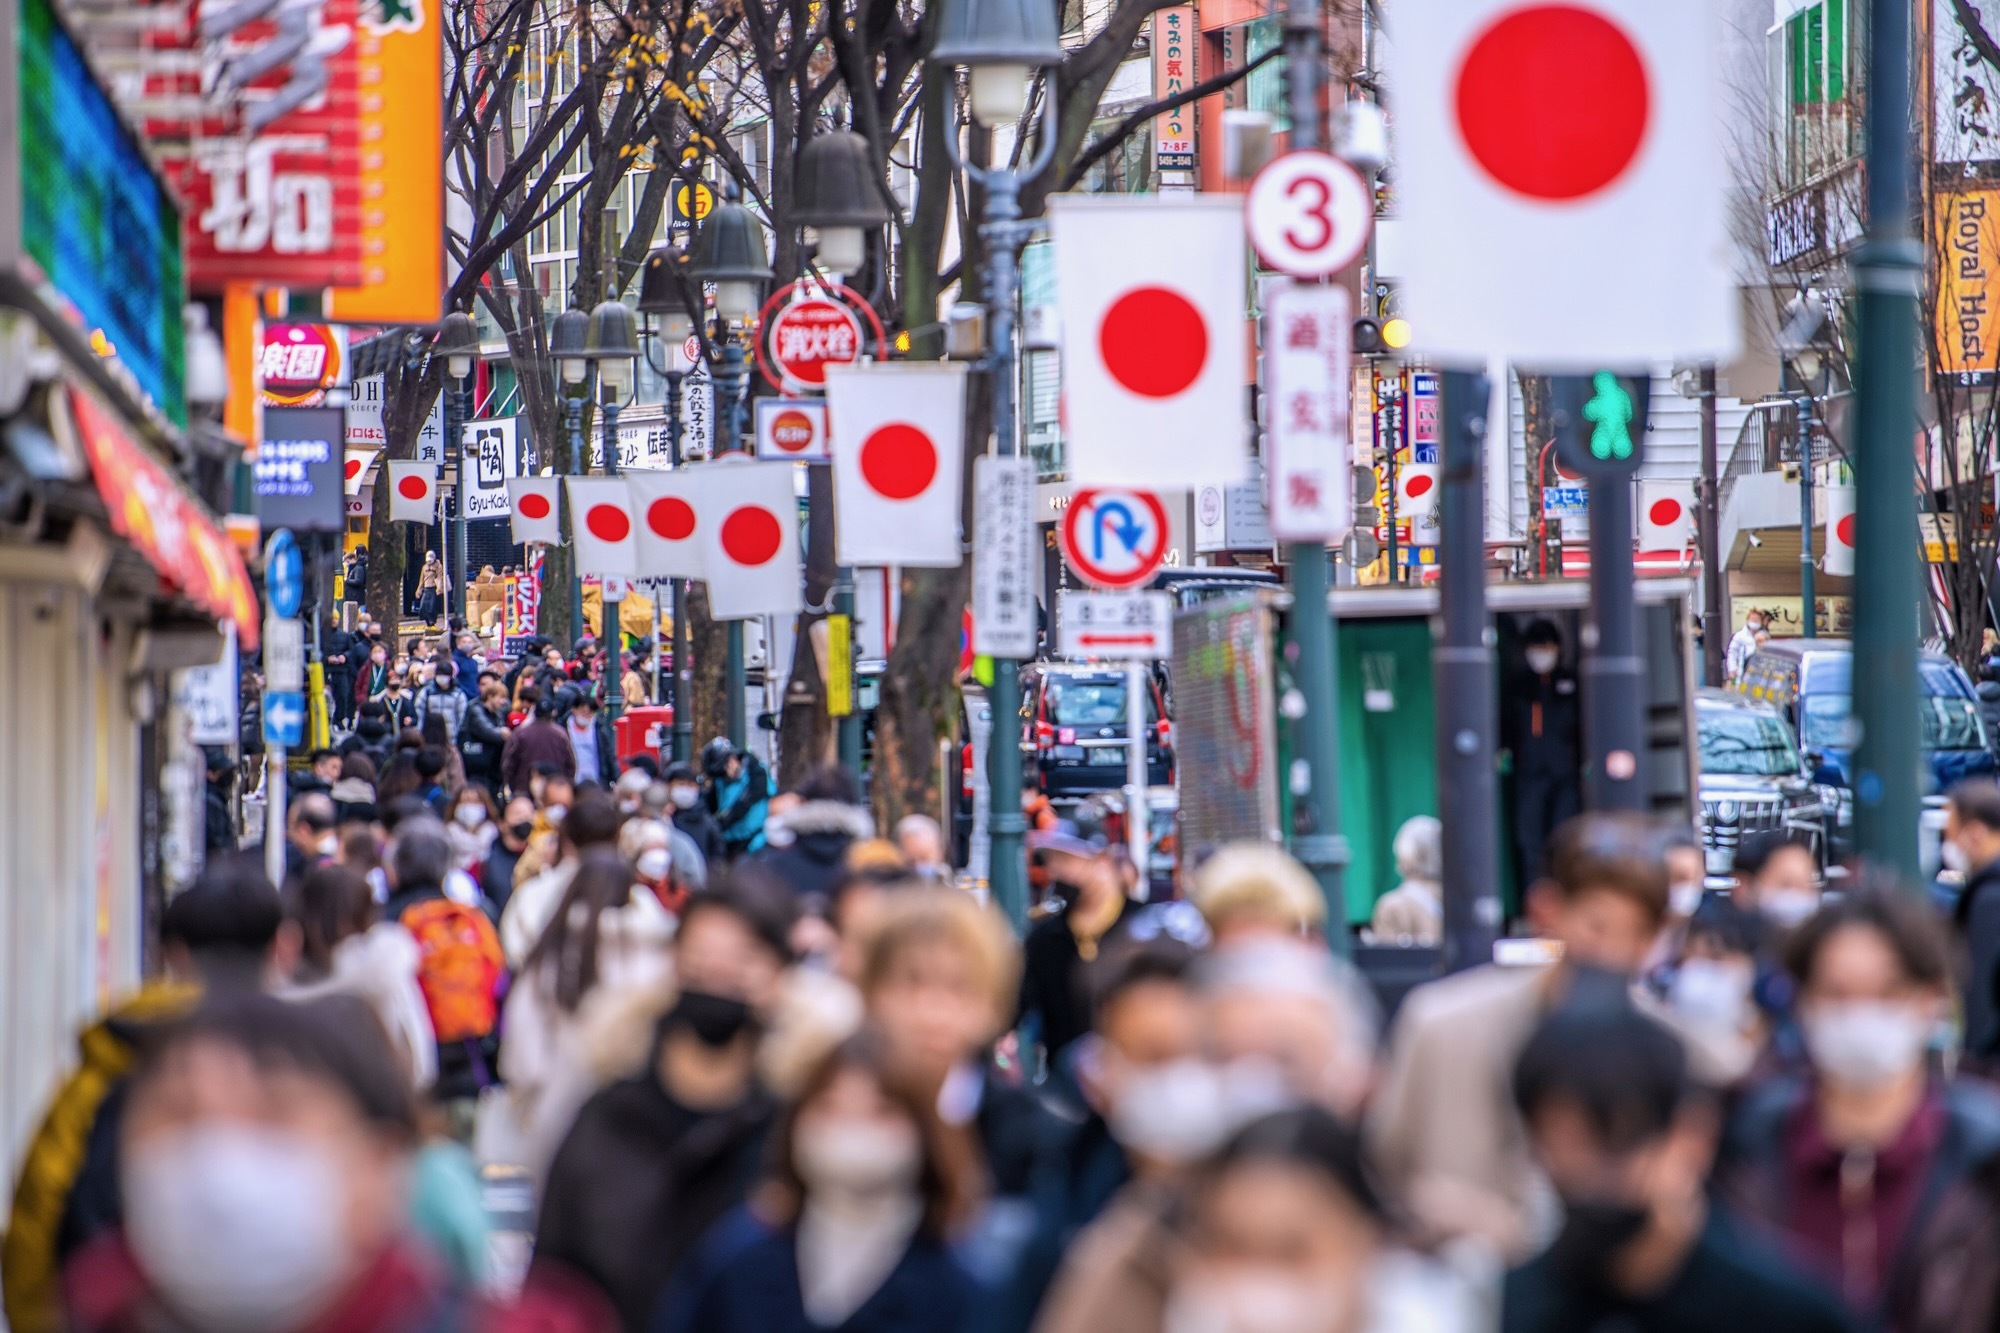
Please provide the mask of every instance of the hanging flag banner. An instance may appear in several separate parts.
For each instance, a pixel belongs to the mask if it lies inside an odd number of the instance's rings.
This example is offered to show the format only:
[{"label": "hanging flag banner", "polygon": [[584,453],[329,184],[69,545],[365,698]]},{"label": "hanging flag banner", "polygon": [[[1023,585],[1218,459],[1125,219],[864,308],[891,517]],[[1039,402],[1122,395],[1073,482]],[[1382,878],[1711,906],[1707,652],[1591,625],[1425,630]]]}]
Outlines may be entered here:
[{"label": "hanging flag banner", "polygon": [[513,510],[507,482],[521,472],[517,417],[472,421],[464,427],[464,458],[459,474],[463,497],[463,515],[468,521],[508,517]]},{"label": "hanging flag banner", "polygon": [[842,564],[858,566],[955,567],[964,560],[960,524],[963,497],[963,430],[967,368],[961,362],[909,362],[828,368],[826,375],[828,431],[832,441],[836,560]]},{"label": "hanging flag banner", "polygon": [[392,501],[390,517],[392,521],[431,525],[436,523],[438,501],[437,466],[429,462],[396,460],[388,463]]},{"label": "hanging flag banner", "polygon": [[345,451],[343,470],[345,494],[351,497],[359,495],[372,480],[375,463],[381,452],[380,448],[358,448],[350,444]]},{"label": "hanging flag banner", "polygon": [[1346,288],[1322,285],[1300,286],[1284,283],[1272,288],[1266,309],[1265,358],[1267,382],[1265,455],[1270,484],[1269,523],[1272,534],[1281,541],[1330,542],[1343,539],[1353,522],[1348,432],[1352,304]]},{"label": "hanging flag banner", "polygon": [[1129,485],[1172,489],[1240,481],[1249,472],[1244,394],[1249,379],[1244,331],[1247,269],[1241,198],[1224,196],[1113,196],[1061,194],[1048,201],[1062,324],[1066,433],[1070,478],[1077,485]]},{"label": "hanging flag banner", "polygon": [[630,492],[623,477],[563,479],[570,510],[577,571],[587,575],[633,577],[637,571],[637,552]]},{"label": "hanging flag banner", "polygon": [[1855,488],[1851,486],[1826,487],[1824,498],[1826,520],[1824,529],[1822,571],[1831,576],[1850,577],[1855,573]]},{"label": "hanging flag banner", "polygon": [[625,478],[630,491],[637,529],[637,573],[640,578],[706,578],[706,564],[699,526],[704,505],[702,486],[707,468],[684,468],[665,472],[634,472]]},{"label": "hanging flag banner", "polygon": [[724,620],[795,614],[801,605],[800,556],[798,537],[798,509],[790,463],[715,463],[702,469],[704,523],[701,528],[707,583],[712,616]]},{"label": "hanging flag banner", "polygon": [[512,540],[517,543],[561,544],[561,535],[559,490],[561,479],[554,477],[513,477],[506,482],[512,520]]},{"label": "hanging flag banner", "polygon": [[1670,481],[1644,480],[1639,483],[1637,511],[1639,530],[1637,551],[1642,552],[1683,551],[1692,544],[1695,537],[1694,487],[1691,480]]},{"label": "hanging flag banner", "polygon": [[1435,358],[1504,356],[1538,371],[1593,371],[1610,364],[1734,359],[1739,339],[1728,147],[1717,71],[1725,65],[1716,0],[1566,0],[1407,0],[1399,12],[1389,85],[1396,89],[1398,210],[1404,227],[1402,293],[1423,354]]}]

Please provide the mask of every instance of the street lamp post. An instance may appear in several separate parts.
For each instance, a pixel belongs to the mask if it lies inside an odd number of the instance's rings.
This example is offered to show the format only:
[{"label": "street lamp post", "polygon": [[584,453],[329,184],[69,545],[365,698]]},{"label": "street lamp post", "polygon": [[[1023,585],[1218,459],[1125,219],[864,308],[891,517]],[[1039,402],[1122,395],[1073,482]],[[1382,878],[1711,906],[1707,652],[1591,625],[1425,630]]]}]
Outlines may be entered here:
[{"label": "street lamp post", "polygon": [[[1039,0],[955,0],[943,9],[933,60],[968,69],[968,104],[973,117],[986,126],[1018,120],[1025,114],[1030,79],[1036,69],[1056,65],[1062,58],[1053,6]],[[960,158],[955,132],[944,137],[952,162],[987,191],[981,234],[988,245],[985,280],[991,342],[987,364],[992,374],[996,452],[1003,457],[1017,456],[1015,310],[1018,294],[1018,252],[1037,224],[1021,222],[1019,200],[1022,185],[1040,175],[1052,161],[1057,132],[1054,96],[1050,96],[1034,159],[1021,171],[975,165]],[[989,788],[992,793],[990,894],[1018,930],[1026,930],[1028,902],[1024,842],[1027,824],[1021,805],[1023,769],[1018,727],[1021,662],[996,658],[989,695],[994,728],[988,759]]]},{"label": "street lamp post", "polygon": [[[618,427],[621,414],[635,388],[635,360],[640,352],[636,320],[632,309],[619,299],[615,250],[606,263],[606,297],[591,311],[587,346],[589,358],[596,364],[602,416],[602,444],[607,476],[619,474]],[[601,646],[606,652],[606,709],[614,719],[622,712],[622,597],[610,596],[614,584],[608,579],[601,581]]]},{"label": "street lamp post", "polygon": [[[682,466],[682,428],[681,415],[684,372],[677,368],[676,352],[693,334],[696,318],[687,307],[676,271],[686,264],[687,254],[678,248],[663,247],[650,253],[643,271],[637,307],[641,323],[641,342],[651,366],[667,383],[666,409],[670,468],[677,470]],[[671,684],[668,702],[671,710],[671,760],[677,764],[691,761],[692,723],[683,684],[688,680],[688,629],[685,616],[687,579],[670,579],[672,616]]]},{"label": "street lamp post", "polygon": [[[817,263],[836,274],[851,274],[866,264],[867,236],[893,219],[866,139],[851,130],[823,130],[808,141],[800,153],[794,193],[794,213],[817,247]],[[840,665],[852,683],[854,675],[854,635],[855,585],[853,568],[842,565],[835,571],[834,613],[847,623],[847,661]],[[852,702],[850,685],[850,706],[836,725],[838,761],[856,774],[862,765],[861,714]],[[827,484],[827,465],[814,464],[814,487]]]},{"label": "street lamp post", "polygon": [[481,351],[474,317],[463,311],[453,311],[443,320],[432,354],[444,358],[449,385],[446,398],[445,447],[456,468],[457,484],[454,490],[453,514],[450,532],[449,568],[452,584],[447,613],[454,612],[462,619],[466,616],[466,543],[465,492],[468,486],[462,437],[473,413],[472,373]]},{"label": "street lamp post", "polygon": [[[696,233],[686,267],[691,278],[716,284],[716,319],[713,338],[720,345],[721,361],[717,376],[718,407],[715,425],[715,455],[738,448],[742,433],[741,415],[748,392],[748,365],[735,327],[756,313],[759,287],[772,279],[761,223],[747,208],[731,197],[718,203]],[[742,621],[728,621],[727,734],[733,745],[742,749],[748,740],[744,705],[745,669]]]},{"label": "street lamp post", "polygon": [[[566,310],[556,317],[550,335],[550,354],[556,365],[558,385],[563,395],[565,428],[568,442],[567,475],[583,476],[582,406],[590,368],[588,352],[589,317],[580,310]],[[569,643],[573,646],[583,635],[582,578],[576,564],[574,538],[576,516],[564,487],[563,506],[568,515],[571,534]]]}]

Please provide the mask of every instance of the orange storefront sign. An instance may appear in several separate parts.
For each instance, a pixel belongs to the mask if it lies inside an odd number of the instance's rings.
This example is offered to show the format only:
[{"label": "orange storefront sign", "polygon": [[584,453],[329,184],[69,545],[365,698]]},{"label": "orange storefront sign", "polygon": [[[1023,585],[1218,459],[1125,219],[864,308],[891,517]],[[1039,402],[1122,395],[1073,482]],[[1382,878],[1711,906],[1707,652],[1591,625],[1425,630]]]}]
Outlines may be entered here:
[{"label": "orange storefront sign", "polygon": [[259,629],[257,599],[242,556],[183,485],[129,435],[119,421],[85,392],[72,386],[68,398],[78,433],[114,531],[142,553],[168,586],[219,620],[235,622],[239,640],[247,650],[257,645]]}]

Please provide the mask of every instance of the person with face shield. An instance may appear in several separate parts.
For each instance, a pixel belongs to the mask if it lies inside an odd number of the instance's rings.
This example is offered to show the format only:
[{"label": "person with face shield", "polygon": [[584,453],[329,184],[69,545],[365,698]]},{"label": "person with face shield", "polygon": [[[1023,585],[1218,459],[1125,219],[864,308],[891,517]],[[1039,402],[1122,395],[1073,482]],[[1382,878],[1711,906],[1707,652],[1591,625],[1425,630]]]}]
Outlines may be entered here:
[{"label": "person with face shield", "polygon": [[865,1032],[841,1045],[820,1064],[774,1132],[771,1174],[754,1207],[740,1209],[710,1232],[670,1288],[652,1327],[660,1333],[810,1333],[833,1328],[873,1333],[931,1333],[962,1328],[970,1318],[978,1288],[950,1250],[950,1238],[978,1204],[978,1165],[964,1134],[940,1122],[926,1088],[895,1067],[879,1037]]},{"label": "person with face shield", "polygon": [[1956,784],[1948,794],[1947,819],[1941,850],[1947,869],[1958,872],[1963,881],[1951,915],[1966,963],[1964,1055],[1969,1065],[1989,1073],[2000,1069],[2000,785],[1986,779],[1973,779]]},{"label": "person with face shield", "polygon": [[1955,1277],[1949,1252],[1929,1242],[1939,1218],[2000,1165],[2000,1100],[1978,1080],[1941,1080],[1928,1055],[1950,1003],[1949,952],[1942,930],[1922,900],[1891,882],[1865,880],[1809,920],[1788,944],[1787,961],[1798,987],[1797,1016],[1811,1064],[1810,1075],[1775,1080],[1749,1095],[1732,1121],[1715,1193],[1744,1223],[1770,1236],[1864,1320],[1897,1329],[1913,1327],[1900,1305]]},{"label": "person with face shield", "polygon": [[1746,1245],[1713,1216],[1704,1185],[1716,1148],[1719,1109],[1691,1078],[1686,1055],[1676,1038],[1614,993],[1575,998],[1546,1019],[1526,1045],[1514,1070],[1513,1093],[1535,1154],[1562,1206],[1562,1218],[1552,1241],[1542,1253],[1508,1273],[1503,1289],[1501,1333],[1557,1333],[1610,1328],[1676,1333],[1727,1327],[1770,1333],[1841,1333],[1854,1327],[1831,1297]]},{"label": "person with face shield", "polygon": [[1603,978],[1618,989],[1627,986],[1648,956],[1668,910],[1668,886],[1659,828],[1639,815],[1594,813],[1578,817],[1556,830],[1547,853],[1548,877],[1528,889],[1528,913],[1537,933],[1561,945],[1560,960],[1546,967],[1487,964],[1419,987],[1406,998],[1397,1019],[1383,1083],[1370,1109],[1371,1138],[1379,1167],[1430,1238],[1475,1234],[1519,1258],[1547,1222],[1549,1199],[1509,1093],[1513,1063],[1539,1020],[1583,978]]}]

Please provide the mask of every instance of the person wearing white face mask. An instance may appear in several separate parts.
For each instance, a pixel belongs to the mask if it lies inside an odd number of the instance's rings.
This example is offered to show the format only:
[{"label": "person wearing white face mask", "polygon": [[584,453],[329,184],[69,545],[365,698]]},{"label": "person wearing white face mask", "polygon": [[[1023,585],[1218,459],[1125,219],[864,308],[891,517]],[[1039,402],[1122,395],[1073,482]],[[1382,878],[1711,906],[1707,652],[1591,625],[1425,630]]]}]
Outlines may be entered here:
[{"label": "person wearing white face mask", "polygon": [[1989,1071],[2000,1067],[2000,996],[1994,988],[2000,984],[2000,785],[1982,778],[1954,785],[1949,794],[1942,852],[1945,866],[1964,877],[1952,917],[1967,960],[1963,1049],[1968,1063]]},{"label": "person wearing white face mask", "polygon": [[465,786],[452,800],[451,817],[446,829],[453,851],[455,867],[478,876],[498,834],[496,812],[491,796],[484,787],[473,784]]},{"label": "person wearing white face mask", "polygon": [[1782,933],[1795,929],[1820,906],[1819,866],[1812,847],[1798,836],[1787,832],[1767,832],[1746,837],[1736,851],[1731,868],[1737,881],[1731,897],[1741,909],[1756,913]]},{"label": "person wearing white face mask", "polygon": [[1923,1298],[1954,1278],[1951,1252],[1928,1239],[2000,1161],[2000,1100],[1982,1083],[1937,1078],[1926,1057],[1950,999],[1948,947],[1939,924],[1924,902],[1891,881],[1865,882],[1809,919],[1789,943],[1787,963],[1799,988],[1796,1011],[1812,1066],[1812,1077],[1779,1080],[1749,1095],[1731,1127],[1715,1193],[1741,1220],[1769,1234],[1841,1296],[1857,1319],[1895,1329],[1928,1327],[1899,1302]]},{"label": "person wearing white face mask", "polygon": [[692,764],[676,763],[666,772],[667,803],[674,826],[693,840],[707,863],[719,866],[724,863],[725,851],[723,835],[715,816],[704,804],[699,776]]},{"label": "person wearing white face mask", "polygon": [[662,1333],[810,1333],[832,1329],[865,1329],[870,1333],[935,1333],[967,1326],[978,1288],[947,1246],[950,1235],[976,1205],[977,1160],[964,1136],[938,1120],[927,1086],[898,1074],[878,1037],[865,1033],[842,1044],[819,1066],[774,1134],[773,1176],[757,1201],[716,1226],[670,1288],[654,1327]]},{"label": "person wearing white face mask", "polygon": [[1563,644],[1561,631],[1550,620],[1538,619],[1524,628],[1522,639],[1524,670],[1512,674],[1501,694],[1501,742],[1508,757],[1514,814],[1512,836],[1523,885],[1541,877],[1545,847],[1552,832],[1581,809],[1581,694],[1575,673],[1562,664]]}]

